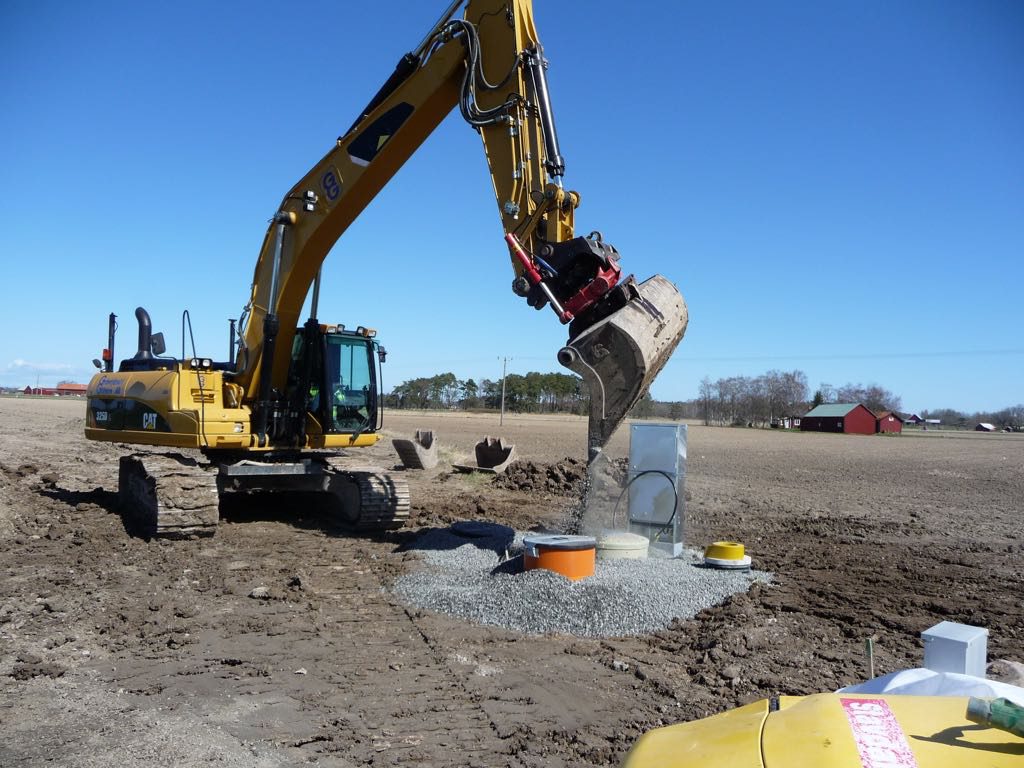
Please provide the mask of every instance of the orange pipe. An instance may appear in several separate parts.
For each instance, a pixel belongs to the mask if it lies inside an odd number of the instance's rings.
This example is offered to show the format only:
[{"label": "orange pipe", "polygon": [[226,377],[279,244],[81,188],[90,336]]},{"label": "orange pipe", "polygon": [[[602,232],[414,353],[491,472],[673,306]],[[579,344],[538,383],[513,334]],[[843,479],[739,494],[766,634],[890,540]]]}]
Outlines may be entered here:
[{"label": "orange pipe", "polygon": [[537,546],[538,556],[532,556],[528,553],[524,554],[524,567],[526,571],[540,568],[556,572],[574,581],[582,579],[593,575],[595,570],[596,548],[568,550],[544,546]]}]

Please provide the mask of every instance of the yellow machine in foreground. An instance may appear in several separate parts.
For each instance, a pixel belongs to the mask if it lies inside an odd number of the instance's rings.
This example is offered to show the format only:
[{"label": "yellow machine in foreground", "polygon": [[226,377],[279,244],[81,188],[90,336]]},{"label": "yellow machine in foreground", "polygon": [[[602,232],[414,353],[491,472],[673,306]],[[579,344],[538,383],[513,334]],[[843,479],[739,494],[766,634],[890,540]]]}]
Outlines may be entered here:
[{"label": "yellow machine in foreground", "polygon": [[1024,763],[1024,739],[1011,733],[969,721],[966,716],[967,697],[826,693],[816,695],[763,700],[702,720],[656,729],[642,736],[626,758],[624,768],[839,768],[1016,768]]},{"label": "yellow machine in foreground", "polygon": [[[119,499],[145,535],[212,532],[220,492],[284,489],[326,492],[342,502],[345,515],[354,526],[372,528],[400,526],[409,513],[409,495],[401,479],[324,451],[374,444],[381,421],[377,363],[385,357],[371,330],[322,324],[317,318],[320,266],[333,244],[454,106],[482,138],[514,273],[513,291],[538,310],[549,305],[570,334],[557,359],[583,377],[592,393],[588,446],[593,458],[663,366],[685,332],[688,312],[678,290],[660,275],[641,283],[621,274],[618,252],[596,232],[578,238],[573,227],[580,194],[563,188],[564,168],[547,87],[546,65],[528,0],[455,0],[415,50],[402,57],[396,69],[338,142],[285,196],[266,233],[238,333],[238,354],[221,363],[197,354],[187,359],[166,358],[162,335],[152,333],[148,313],[138,308],[139,338],[137,353],[113,371],[113,317],[102,369],[89,384],[86,436],[90,439],[201,451],[203,455],[145,453],[121,459]],[[299,314],[312,286],[311,317],[300,327]]]}]

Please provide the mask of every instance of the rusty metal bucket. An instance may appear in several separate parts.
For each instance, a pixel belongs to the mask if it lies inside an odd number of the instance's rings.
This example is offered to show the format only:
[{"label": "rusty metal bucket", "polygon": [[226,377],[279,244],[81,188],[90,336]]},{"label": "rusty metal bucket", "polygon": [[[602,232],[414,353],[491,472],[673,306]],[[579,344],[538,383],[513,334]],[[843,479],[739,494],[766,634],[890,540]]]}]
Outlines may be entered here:
[{"label": "rusty metal bucket", "polygon": [[464,472],[476,472],[503,473],[515,459],[515,444],[505,445],[501,438],[495,438],[486,435],[482,440],[475,445],[476,466],[466,465],[453,465],[454,469]]},{"label": "rusty metal bucket", "polygon": [[558,361],[584,378],[590,392],[590,411],[588,431],[588,460],[593,461],[632,408],[647,390],[683,337],[688,323],[687,307],[678,289],[662,275],[656,275],[639,284],[633,282],[628,286],[631,296],[626,305],[584,331],[559,351]]},{"label": "rusty metal bucket", "polygon": [[396,438],[391,441],[404,467],[408,469],[430,469],[436,467],[438,463],[438,445],[432,430],[416,430],[415,434],[413,439]]},{"label": "rusty metal bucket", "polygon": [[479,468],[490,469],[496,472],[503,472],[515,458],[515,444],[505,446],[501,438],[493,438],[488,436],[476,444],[475,449],[477,464]]}]

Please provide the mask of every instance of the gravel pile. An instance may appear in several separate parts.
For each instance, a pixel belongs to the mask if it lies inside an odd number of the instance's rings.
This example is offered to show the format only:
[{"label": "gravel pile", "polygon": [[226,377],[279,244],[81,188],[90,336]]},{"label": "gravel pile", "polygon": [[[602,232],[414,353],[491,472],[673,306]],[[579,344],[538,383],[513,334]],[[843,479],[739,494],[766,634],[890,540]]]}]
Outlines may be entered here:
[{"label": "gravel pile", "polygon": [[746,591],[754,581],[769,582],[771,574],[757,571],[722,571],[699,567],[701,553],[689,550],[680,558],[651,557],[644,560],[598,560],[594,576],[574,582],[556,573],[541,569],[522,571],[522,534],[516,534],[511,544],[503,536],[468,538],[444,530],[433,530],[420,537],[407,549],[421,553],[428,567],[395,581],[394,593],[412,605],[480,623],[531,634],[558,633],[589,637],[609,637],[643,634],[668,626],[674,618],[686,619],[736,593]]}]

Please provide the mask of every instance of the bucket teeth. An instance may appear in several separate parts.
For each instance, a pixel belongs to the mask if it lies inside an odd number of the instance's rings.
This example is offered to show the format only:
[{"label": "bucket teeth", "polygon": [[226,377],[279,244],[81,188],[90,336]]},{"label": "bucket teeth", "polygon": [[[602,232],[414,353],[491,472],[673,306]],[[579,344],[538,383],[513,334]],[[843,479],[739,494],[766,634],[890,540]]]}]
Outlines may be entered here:
[{"label": "bucket teeth", "polygon": [[629,285],[630,298],[624,306],[576,336],[558,354],[559,362],[583,377],[591,396],[588,434],[588,447],[591,461],[597,455],[664,366],[684,335],[689,320],[686,305],[677,288],[663,276],[655,275],[642,283]]}]

